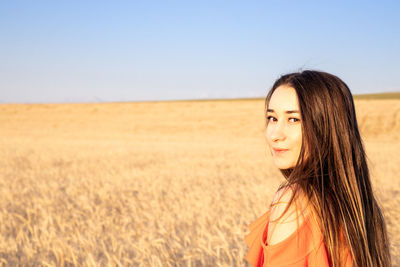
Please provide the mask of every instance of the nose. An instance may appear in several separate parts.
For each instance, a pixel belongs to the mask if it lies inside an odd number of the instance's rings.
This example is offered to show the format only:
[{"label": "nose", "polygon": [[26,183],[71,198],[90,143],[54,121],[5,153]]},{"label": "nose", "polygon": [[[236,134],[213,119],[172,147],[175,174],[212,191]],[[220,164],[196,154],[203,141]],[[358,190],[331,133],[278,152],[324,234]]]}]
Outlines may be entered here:
[{"label": "nose", "polygon": [[285,126],[283,123],[279,122],[273,125],[269,125],[267,126],[272,128],[268,130],[270,130],[269,133],[269,137],[272,142],[282,141],[285,140],[286,136],[285,131]]}]

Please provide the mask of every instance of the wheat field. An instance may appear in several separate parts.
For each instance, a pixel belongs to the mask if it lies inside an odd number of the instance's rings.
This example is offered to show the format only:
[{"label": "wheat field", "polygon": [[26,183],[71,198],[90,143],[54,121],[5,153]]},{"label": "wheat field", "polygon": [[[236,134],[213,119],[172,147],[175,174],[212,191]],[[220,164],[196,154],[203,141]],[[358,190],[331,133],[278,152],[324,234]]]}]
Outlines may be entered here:
[{"label": "wheat field", "polygon": [[[247,249],[243,239],[248,232],[247,226],[266,210],[276,189],[283,178],[273,165],[269,156],[264,135],[264,100],[221,100],[217,101],[195,101],[77,104],[4,104],[0,106],[0,264],[9,266],[248,266],[244,259]],[[394,266],[400,266],[400,181],[400,100],[356,100],[357,115],[369,161],[374,189],[385,216],[391,243],[391,250]]]}]

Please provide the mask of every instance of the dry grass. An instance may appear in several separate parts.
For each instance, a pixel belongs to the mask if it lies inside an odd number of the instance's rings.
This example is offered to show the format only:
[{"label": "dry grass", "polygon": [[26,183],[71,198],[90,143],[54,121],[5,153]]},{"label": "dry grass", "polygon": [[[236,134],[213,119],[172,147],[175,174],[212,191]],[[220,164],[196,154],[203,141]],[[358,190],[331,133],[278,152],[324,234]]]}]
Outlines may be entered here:
[{"label": "dry grass", "polygon": [[[264,138],[263,100],[242,100],[238,101],[220,101],[94,104],[24,105],[0,105],[0,263],[6,265],[19,265],[140,266],[245,266],[244,256],[247,251],[243,238],[247,231],[247,225],[264,212],[281,179],[279,173],[270,162]],[[357,112],[369,159],[376,193],[386,215],[395,265],[400,265],[400,197],[400,181],[398,177],[400,170],[400,100],[358,100]]]}]

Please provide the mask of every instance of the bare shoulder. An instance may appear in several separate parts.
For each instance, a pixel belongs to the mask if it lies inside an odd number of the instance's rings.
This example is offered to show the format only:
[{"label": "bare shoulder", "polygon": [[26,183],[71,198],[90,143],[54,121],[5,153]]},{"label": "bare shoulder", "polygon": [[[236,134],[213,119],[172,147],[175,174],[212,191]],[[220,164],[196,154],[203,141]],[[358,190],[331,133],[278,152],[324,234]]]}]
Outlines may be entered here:
[{"label": "bare shoulder", "polygon": [[293,189],[290,187],[286,187],[277,191],[274,197],[271,205],[268,229],[267,241],[268,245],[272,245],[280,242],[284,240],[294,233],[304,220],[304,219],[307,214],[307,203],[306,198],[302,190],[298,190],[296,195],[291,204],[289,206],[289,203],[294,193]]}]

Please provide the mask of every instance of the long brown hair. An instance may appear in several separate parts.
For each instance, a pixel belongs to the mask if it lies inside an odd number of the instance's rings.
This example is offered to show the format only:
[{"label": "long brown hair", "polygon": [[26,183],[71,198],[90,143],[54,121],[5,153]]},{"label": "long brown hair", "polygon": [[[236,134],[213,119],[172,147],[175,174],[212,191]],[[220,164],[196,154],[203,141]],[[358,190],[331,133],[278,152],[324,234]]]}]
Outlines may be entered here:
[{"label": "long brown hair", "polygon": [[317,215],[332,266],[341,266],[341,253],[344,246],[348,247],[351,254],[354,266],[362,267],[373,266],[391,266],[391,262],[388,237],[382,212],[373,194],[364,148],[358,127],[352,94],[346,84],[339,78],[326,72],[306,70],[298,73],[292,73],[282,76],[274,83],[265,100],[265,108],[266,112],[272,94],[277,87],[284,85],[294,88],[297,94],[301,114],[303,137],[302,146],[299,158],[295,167],[281,171],[287,180],[281,187],[289,187],[294,188],[292,197],[288,205],[289,207],[299,190],[304,192]]}]

